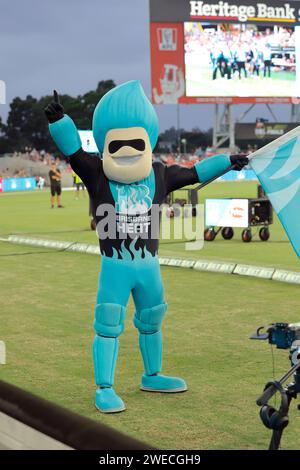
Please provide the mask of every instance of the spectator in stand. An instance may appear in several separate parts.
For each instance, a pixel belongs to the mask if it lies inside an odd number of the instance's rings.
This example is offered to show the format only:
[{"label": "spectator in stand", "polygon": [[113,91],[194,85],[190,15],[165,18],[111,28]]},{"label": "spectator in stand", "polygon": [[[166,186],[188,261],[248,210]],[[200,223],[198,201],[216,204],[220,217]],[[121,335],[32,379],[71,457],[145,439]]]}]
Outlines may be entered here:
[{"label": "spectator in stand", "polygon": [[64,208],[61,204],[61,173],[57,166],[55,162],[52,162],[50,167],[49,176],[50,180],[51,202],[51,208],[54,208],[55,201],[55,197],[56,197],[57,203],[57,207],[60,208]]}]

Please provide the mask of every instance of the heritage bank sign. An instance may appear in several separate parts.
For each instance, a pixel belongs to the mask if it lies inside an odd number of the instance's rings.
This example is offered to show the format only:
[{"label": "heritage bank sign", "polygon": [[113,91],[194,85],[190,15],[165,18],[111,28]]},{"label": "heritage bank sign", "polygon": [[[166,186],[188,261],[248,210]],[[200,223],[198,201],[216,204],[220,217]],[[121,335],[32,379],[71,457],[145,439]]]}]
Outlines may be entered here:
[{"label": "heritage bank sign", "polygon": [[214,4],[201,1],[190,1],[190,18],[197,18],[220,19],[224,20],[229,19],[236,19],[241,22],[254,21],[258,21],[262,19],[273,21],[279,20],[295,22],[299,20],[299,9],[292,7],[290,3],[285,3],[280,6],[270,6],[265,3],[257,3],[252,5],[236,4],[220,1]]},{"label": "heritage bank sign", "polygon": [[266,2],[255,2],[252,0],[237,1],[233,2],[220,0],[219,2],[213,1],[209,2],[196,0],[150,0],[150,16],[152,22],[179,22],[200,20],[210,22],[252,22],[258,24],[286,24],[295,25],[300,23],[300,1],[284,2],[277,0],[269,0]]}]

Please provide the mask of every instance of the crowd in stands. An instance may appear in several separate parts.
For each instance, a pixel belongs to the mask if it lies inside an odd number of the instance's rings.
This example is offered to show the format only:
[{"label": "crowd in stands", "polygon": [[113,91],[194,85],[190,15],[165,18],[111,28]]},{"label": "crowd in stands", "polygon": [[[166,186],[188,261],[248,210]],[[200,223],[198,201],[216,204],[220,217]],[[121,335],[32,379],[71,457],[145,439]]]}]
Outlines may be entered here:
[{"label": "crowd in stands", "polygon": [[[154,160],[158,160],[169,166],[174,164],[178,164],[183,166],[190,167],[194,165],[198,161],[204,158],[207,158],[219,152],[208,146],[205,150],[201,148],[195,150],[191,153],[184,154],[180,153],[171,152],[157,153],[153,155]],[[72,172],[70,164],[65,161],[55,157],[51,154],[44,151],[38,151],[34,149],[26,149],[24,153],[18,152],[9,155],[12,157],[16,157],[25,161],[40,162],[44,164],[48,168],[54,160],[61,172]],[[27,169],[23,168],[13,171],[12,168],[0,169],[0,178],[10,178],[25,177],[34,176],[37,180],[41,176],[40,167],[33,165]],[[247,154],[252,152],[256,149],[248,146]]]},{"label": "crowd in stands", "polygon": [[[180,164],[189,167],[191,166],[202,157],[206,156],[210,152],[205,152],[200,149],[192,154],[166,153],[155,154],[153,159],[159,159],[167,165]],[[13,154],[9,154],[10,157],[14,157],[18,159],[22,159],[26,161],[36,162],[40,162],[49,167],[51,163],[55,158],[53,155],[44,151],[38,151],[35,149],[26,149],[25,152],[14,152]],[[0,169],[0,177],[4,178],[9,177],[14,177],[40,176],[36,174],[34,165],[30,167],[30,171],[24,168],[13,171],[9,167],[5,169]],[[70,165],[64,160],[56,159],[56,162],[62,172],[65,171],[70,172],[71,170]]]},{"label": "crowd in stands", "polygon": [[182,165],[183,166],[190,167],[192,166],[200,159],[198,155],[194,154],[187,154],[167,153],[164,153],[160,154],[155,154],[154,156],[154,160],[159,160],[169,166],[176,164]]},{"label": "crowd in stands", "polygon": [[[0,168],[0,178],[7,178],[30,177],[28,176],[38,177],[39,173],[38,168],[35,163],[40,163],[44,164],[46,168],[50,166],[51,162],[55,161],[61,170],[64,171],[71,172],[71,168],[69,164],[65,161],[55,157],[55,156],[43,150],[39,151],[35,149],[25,148],[25,152],[16,152],[9,154],[3,155],[6,157],[12,157],[14,162],[17,160],[24,161],[24,168],[13,169],[15,165],[9,166],[6,168]],[[27,163],[33,162],[32,166]]]},{"label": "crowd in stands", "polygon": [[51,154],[43,150],[39,151],[35,149],[27,148],[26,147],[24,152],[14,152],[14,153],[10,155],[14,157],[19,157],[28,160],[36,162],[42,162],[46,165],[49,165],[53,157]]},{"label": "crowd in stands", "polygon": [[194,165],[196,162],[205,158],[208,158],[223,151],[220,149],[215,149],[211,147],[204,148],[200,147],[199,148],[195,148],[192,152],[188,153],[170,152],[163,152],[154,155],[154,159],[159,159],[164,163],[169,166],[174,164],[178,164],[182,166],[190,167]]},{"label": "crowd in stands", "polygon": [[12,172],[10,168],[5,168],[7,169],[0,169],[0,178],[22,177],[26,177],[29,176],[27,171],[24,169],[13,171]]}]

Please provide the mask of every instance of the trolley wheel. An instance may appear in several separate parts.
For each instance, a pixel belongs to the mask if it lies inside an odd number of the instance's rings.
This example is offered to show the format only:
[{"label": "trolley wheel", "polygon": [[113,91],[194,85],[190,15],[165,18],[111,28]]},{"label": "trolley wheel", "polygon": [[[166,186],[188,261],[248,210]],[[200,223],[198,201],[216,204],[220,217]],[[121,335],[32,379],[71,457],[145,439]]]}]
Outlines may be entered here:
[{"label": "trolley wheel", "polygon": [[169,207],[166,211],[166,216],[169,218],[173,218],[174,216],[174,211],[173,207]]},{"label": "trolley wheel", "polygon": [[213,227],[211,227],[206,229],[205,229],[204,233],[204,237],[205,241],[212,241],[214,240],[216,236],[216,232],[215,232]]},{"label": "trolley wheel", "polygon": [[269,227],[262,227],[259,231],[259,236],[262,241],[267,241],[270,237],[270,232],[268,228]]},{"label": "trolley wheel", "polygon": [[91,219],[90,226],[91,230],[95,231],[96,229],[97,223],[95,219],[93,219],[95,218]]},{"label": "trolley wheel", "polygon": [[232,228],[233,227],[223,227],[221,233],[222,235],[225,240],[229,240],[233,238],[234,234],[234,232]]},{"label": "trolley wheel", "polygon": [[251,242],[252,238],[252,234],[250,229],[246,229],[244,230],[243,230],[242,234],[242,238],[243,242]]}]

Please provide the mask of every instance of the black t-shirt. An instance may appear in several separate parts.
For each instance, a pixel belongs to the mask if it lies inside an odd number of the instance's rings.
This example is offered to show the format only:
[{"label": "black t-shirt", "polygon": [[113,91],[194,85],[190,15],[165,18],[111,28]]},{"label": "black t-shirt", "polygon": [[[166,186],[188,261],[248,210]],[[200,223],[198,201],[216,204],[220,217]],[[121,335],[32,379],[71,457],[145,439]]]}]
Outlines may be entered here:
[{"label": "black t-shirt", "polygon": [[[134,259],[138,257],[155,256],[158,250],[159,238],[159,222],[154,224],[153,220],[157,221],[157,213],[154,214],[154,207],[162,204],[169,193],[190,184],[198,183],[198,177],[195,168],[186,168],[176,165],[168,167],[160,162],[153,162],[151,175],[144,180],[130,184],[123,184],[110,181],[104,174],[102,160],[96,156],[91,156],[81,149],[70,157],[70,164],[75,173],[80,176],[88,190],[91,201],[93,215],[97,222],[97,228],[101,226],[102,234],[107,218],[107,213],[100,213],[105,204],[111,205],[114,215],[115,230],[108,232],[113,235],[104,239],[99,237],[101,253],[106,256],[121,259]],[[126,206],[125,211],[123,205],[124,201]]]},{"label": "black t-shirt", "polygon": [[56,172],[52,170],[49,171],[50,185],[53,186],[59,186],[61,184],[61,180],[57,180],[56,178],[58,177],[56,173],[57,172],[60,176],[61,174],[61,173],[59,169],[56,169]]}]

